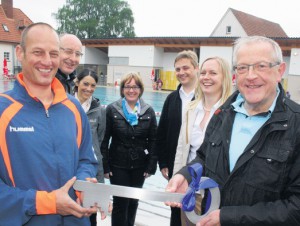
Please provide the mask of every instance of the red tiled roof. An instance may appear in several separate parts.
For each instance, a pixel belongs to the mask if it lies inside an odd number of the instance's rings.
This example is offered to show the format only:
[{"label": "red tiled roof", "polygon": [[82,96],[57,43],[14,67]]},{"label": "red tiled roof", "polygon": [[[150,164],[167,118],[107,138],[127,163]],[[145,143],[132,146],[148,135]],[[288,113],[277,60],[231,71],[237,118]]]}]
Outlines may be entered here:
[{"label": "red tiled roof", "polygon": [[257,35],[269,37],[288,37],[284,30],[281,27],[278,23],[276,23],[260,18],[254,16],[234,9],[230,8],[232,12],[244,29],[248,36]]},{"label": "red tiled roof", "polygon": [[[13,9],[13,19],[7,17],[1,4],[0,6],[0,42],[14,43],[18,43],[20,42],[22,29],[19,28],[23,26],[23,28],[33,23],[30,19],[30,18],[25,15],[20,9],[14,8]],[[9,31],[8,32],[4,30],[3,25],[3,24],[7,26]]]}]

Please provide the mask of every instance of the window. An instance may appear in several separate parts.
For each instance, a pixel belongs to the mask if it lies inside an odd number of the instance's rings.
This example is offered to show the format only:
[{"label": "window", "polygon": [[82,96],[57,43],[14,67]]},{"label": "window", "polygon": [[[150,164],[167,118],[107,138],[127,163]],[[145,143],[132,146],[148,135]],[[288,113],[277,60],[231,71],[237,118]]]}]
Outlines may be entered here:
[{"label": "window", "polygon": [[227,26],[226,29],[226,34],[231,34],[231,26]]},{"label": "window", "polygon": [[7,61],[10,61],[10,53],[8,52],[4,52],[4,59],[5,57]]},{"label": "window", "polygon": [[4,31],[9,32],[9,30],[7,26],[8,25],[2,24]]}]

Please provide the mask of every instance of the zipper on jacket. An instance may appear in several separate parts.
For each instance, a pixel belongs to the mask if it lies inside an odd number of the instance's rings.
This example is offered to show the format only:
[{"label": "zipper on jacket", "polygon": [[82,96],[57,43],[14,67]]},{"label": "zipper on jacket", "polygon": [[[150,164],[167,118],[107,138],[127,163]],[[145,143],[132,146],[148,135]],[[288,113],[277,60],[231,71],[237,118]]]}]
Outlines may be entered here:
[{"label": "zipper on jacket", "polygon": [[45,110],[46,116],[48,119],[50,117],[48,109]]}]

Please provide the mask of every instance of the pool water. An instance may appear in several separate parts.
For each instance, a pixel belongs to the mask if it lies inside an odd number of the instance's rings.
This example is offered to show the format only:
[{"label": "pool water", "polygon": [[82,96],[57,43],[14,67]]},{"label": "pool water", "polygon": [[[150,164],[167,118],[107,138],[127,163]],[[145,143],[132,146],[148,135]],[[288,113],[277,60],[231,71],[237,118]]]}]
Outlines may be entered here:
[{"label": "pool water", "polygon": [[13,88],[13,83],[15,82],[8,80],[0,80],[0,93],[4,92]]},{"label": "pool water", "polygon": [[[99,99],[102,105],[107,105],[119,99],[120,97],[120,88],[112,87],[97,87],[93,95]],[[161,112],[163,105],[164,102],[169,92],[151,91],[144,91],[142,97],[146,103],[147,103],[152,106],[155,112]],[[0,93],[9,90],[13,88],[13,81],[4,80],[0,80]]]},{"label": "pool water", "polygon": [[[119,99],[120,97],[120,88],[110,87],[97,87],[97,88],[94,93],[95,97],[99,98],[102,105],[107,105]],[[144,91],[142,98],[145,102],[152,106],[155,112],[161,112],[164,102],[169,92]]]}]

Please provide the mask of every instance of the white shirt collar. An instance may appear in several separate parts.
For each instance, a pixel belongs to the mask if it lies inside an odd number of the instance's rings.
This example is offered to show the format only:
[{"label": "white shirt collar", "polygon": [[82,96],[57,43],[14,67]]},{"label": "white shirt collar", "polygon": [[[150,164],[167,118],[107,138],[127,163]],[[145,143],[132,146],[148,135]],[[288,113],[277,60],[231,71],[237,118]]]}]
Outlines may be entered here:
[{"label": "white shirt collar", "polygon": [[184,97],[189,98],[189,97],[193,97],[195,92],[195,89],[193,89],[190,93],[186,93],[183,88],[183,86],[181,86],[179,90],[180,95],[184,95]]}]

